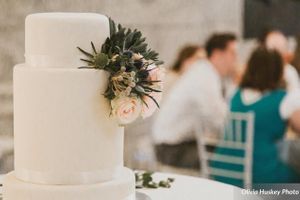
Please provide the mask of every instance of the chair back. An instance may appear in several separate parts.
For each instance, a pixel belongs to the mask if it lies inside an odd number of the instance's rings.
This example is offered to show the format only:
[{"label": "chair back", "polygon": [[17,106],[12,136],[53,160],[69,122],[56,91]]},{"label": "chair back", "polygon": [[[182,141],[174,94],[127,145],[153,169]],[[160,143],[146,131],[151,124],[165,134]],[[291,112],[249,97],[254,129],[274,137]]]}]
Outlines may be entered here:
[{"label": "chair back", "polygon": [[[253,148],[254,122],[254,113],[250,112],[246,113],[230,112],[227,117],[224,129],[223,134],[220,139],[211,139],[207,133],[203,132],[197,135],[199,155],[201,163],[201,175],[207,178],[211,178],[215,176],[228,178],[242,180],[243,182],[244,188],[252,189],[252,170]],[[215,162],[228,164],[232,164],[242,166],[243,171],[238,171],[227,169],[215,167],[210,165],[211,162]],[[239,151],[243,152],[243,156],[239,155],[226,154],[217,152],[217,149],[221,149],[219,148],[234,151]],[[206,148],[208,147],[213,147],[215,150],[210,150],[213,148]]]}]

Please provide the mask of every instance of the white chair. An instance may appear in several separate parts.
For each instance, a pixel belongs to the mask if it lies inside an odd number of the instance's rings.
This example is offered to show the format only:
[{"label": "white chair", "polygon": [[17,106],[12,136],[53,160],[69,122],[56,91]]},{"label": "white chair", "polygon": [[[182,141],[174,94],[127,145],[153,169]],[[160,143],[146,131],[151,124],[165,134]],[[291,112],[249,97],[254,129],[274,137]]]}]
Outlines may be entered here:
[{"label": "white chair", "polygon": [[[208,137],[206,137],[210,134],[200,133],[197,135],[198,145],[199,154],[201,163],[201,173],[203,177],[210,178],[216,176],[242,180],[245,188],[252,188],[252,167],[253,147],[254,117],[254,113],[241,113],[231,112],[227,117],[223,135],[218,141],[212,140]],[[207,146],[213,146],[216,148],[220,147],[223,149],[231,149],[244,151],[244,157],[222,154],[215,152],[210,152],[207,148]],[[244,167],[242,172],[220,168],[212,167],[209,164],[210,161],[215,161],[223,163],[231,164],[240,165]]]}]

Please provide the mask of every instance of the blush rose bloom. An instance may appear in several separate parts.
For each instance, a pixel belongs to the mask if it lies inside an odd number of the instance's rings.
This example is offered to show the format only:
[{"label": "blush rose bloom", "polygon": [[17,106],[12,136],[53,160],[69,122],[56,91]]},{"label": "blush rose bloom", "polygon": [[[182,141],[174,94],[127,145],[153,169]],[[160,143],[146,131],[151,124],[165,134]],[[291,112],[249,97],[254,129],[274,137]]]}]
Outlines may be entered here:
[{"label": "blush rose bloom", "polygon": [[[157,109],[157,105],[155,103],[150,97],[146,96],[144,96],[143,99],[144,102],[148,104],[147,105],[143,104],[141,116],[144,118],[150,117],[156,110]],[[152,92],[150,95],[159,103],[160,102],[162,97],[162,93],[160,92],[161,93],[156,92]]]},{"label": "blush rose bloom", "polygon": [[[148,79],[151,81],[161,81],[153,84],[151,87],[154,89],[161,90],[163,89],[163,81],[165,73],[164,68],[155,65],[151,65],[147,68],[150,70]],[[141,116],[144,118],[146,118],[150,116],[156,111],[157,107],[157,106],[153,100],[149,97],[144,95],[143,100],[147,105],[143,104]],[[162,96],[162,92],[151,92],[149,95],[153,97],[157,102],[158,103],[160,103]]]},{"label": "blush rose bloom", "polygon": [[130,97],[122,96],[117,98],[116,98],[111,101],[112,111],[112,115],[116,118],[120,125],[123,125],[128,124],[132,122],[137,119],[140,115],[142,110],[142,105],[141,100],[135,97]]},{"label": "blush rose bloom", "polygon": [[159,66],[153,65],[151,65],[147,68],[150,69],[149,74],[149,80],[152,81],[162,81],[154,84],[159,88],[156,89],[162,89],[163,85],[163,81],[165,74],[164,68],[163,68]]}]

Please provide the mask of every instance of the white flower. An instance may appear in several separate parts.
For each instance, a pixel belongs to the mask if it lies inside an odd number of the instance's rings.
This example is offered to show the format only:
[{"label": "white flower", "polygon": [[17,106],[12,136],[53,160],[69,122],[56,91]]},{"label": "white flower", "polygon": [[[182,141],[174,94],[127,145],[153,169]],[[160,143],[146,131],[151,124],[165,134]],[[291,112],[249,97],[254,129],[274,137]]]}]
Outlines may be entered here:
[{"label": "white flower", "polygon": [[122,66],[120,70],[123,72],[127,71],[126,70],[126,67],[124,66]]},{"label": "white flower", "polygon": [[119,54],[115,54],[112,58],[111,60],[114,61],[116,61],[116,58],[119,57]]},{"label": "white flower", "polygon": [[123,125],[128,124],[132,122],[137,119],[140,115],[142,110],[142,103],[140,99],[136,97],[130,97],[123,96],[115,98],[111,102],[112,110],[112,114],[118,121],[120,125]]}]

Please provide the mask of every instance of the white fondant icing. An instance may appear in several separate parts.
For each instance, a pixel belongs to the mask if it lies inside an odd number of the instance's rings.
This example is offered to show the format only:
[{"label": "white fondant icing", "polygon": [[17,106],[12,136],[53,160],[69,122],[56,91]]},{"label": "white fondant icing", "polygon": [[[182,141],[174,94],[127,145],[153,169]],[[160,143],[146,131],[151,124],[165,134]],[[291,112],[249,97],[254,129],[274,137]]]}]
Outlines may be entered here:
[{"label": "white fondant icing", "polygon": [[115,172],[118,167],[123,166],[123,128],[118,126],[117,122],[110,117],[110,107],[109,102],[103,95],[107,86],[108,75],[104,70],[82,69],[54,68],[41,68],[29,67],[22,63],[14,68],[14,127],[15,161],[15,169],[17,177],[23,180],[36,183],[63,184],[93,183],[108,180],[113,178]]},{"label": "white fondant icing", "polygon": [[15,156],[15,171],[5,176],[3,200],[10,200],[135,200],[135,183],[133,171],[123,167],[123,138],[124,130],[109,116],[110,112],[109,102],[103,95],[107,86],[108,75],[105,71],[76,68],[84,64],[78,59],[84,56],[75,48],[78,46],[86,50],[91,50],[90,42],[93,41],[99,48],[109,34],[109,25],[107,17],[98,14],[78,13],[42,13],[30,15],[26,18],[25,39],[25,50],[26,64],[21,64],[15,67],[14,72],[14,134]]},{"label": "white fondant icing", "polygon": [[116,175],[122,168],[121,166],[117,167],[112,167],[110,168],[91,171],[82,171],[78,172],[66,171],[62,172],[62,171],[58,172],[52,171],[39,171],[24,169],[19,169],[15,171],[16,177],[17,177],[22,180],[27,180],[28,182],[44,184],[62,184],[60,185],[66,184],[70,185],[79,184],[83,184],[96,183],[100,181],[107,181],[113,179]]},{"label": "white fondant icing", "polygon": [[76,68],[83,65],[84,63],[80,61],[79,57],[84,58],[84,56],[80,53],[76,47],[78,46],[86,50],[92,50],[90,42],[93,42],[100,51],[101,46],[109,35],[109,25],[108,18],[103,15],[92,13],[38,13],[38,14],[27,15],[25,22],[25,53],[26,63],[35,67],[67,67]]},{"label": "white fondant icing", "polygon": [[22,181],[15,178],[14,173],[7,174],[4,180],[4,187],[3,189],[5,200],[135,200],[134,176],[131,170],[124,167],[119,176],[114,179],[110,181],[100,183],[84,185],[48,185],[27,183]]}]

